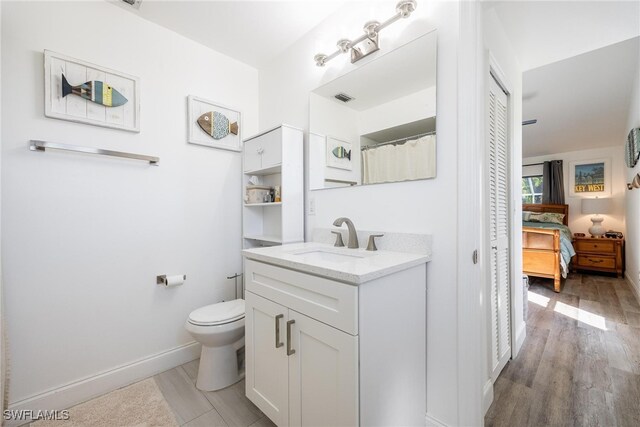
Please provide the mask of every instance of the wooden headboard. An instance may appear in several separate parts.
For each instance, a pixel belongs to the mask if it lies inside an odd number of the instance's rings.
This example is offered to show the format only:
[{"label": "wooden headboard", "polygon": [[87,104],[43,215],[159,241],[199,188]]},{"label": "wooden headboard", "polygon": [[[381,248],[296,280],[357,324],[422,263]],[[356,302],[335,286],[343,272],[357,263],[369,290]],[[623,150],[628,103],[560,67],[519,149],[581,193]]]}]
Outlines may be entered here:
[{"label": "wooden headboard", "polygon": [[549,212],[550,213],[556,213],[565,214],[564,218],[563,223],[568,226],[568,214],[569,206],[565,204],[561,205],[545,204],[522,204],[522,211],[527,211],[541,213]]}]

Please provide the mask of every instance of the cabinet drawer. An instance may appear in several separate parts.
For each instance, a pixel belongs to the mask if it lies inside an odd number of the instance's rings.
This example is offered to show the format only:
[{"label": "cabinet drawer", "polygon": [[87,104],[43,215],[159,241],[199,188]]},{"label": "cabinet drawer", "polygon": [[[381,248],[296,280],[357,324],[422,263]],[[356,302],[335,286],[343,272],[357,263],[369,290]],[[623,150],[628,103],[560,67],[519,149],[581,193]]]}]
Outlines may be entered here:
[{"label": "cabinet drawer", "polygon": [[577,240],[575,248],[576,252],[582,252],[605,253],[615,253],[615,242],[610,240],[596,239],[592,240]]},{"label": "cabinet drawer", "polygon": [[615,258],[611,257],[607,257],[595,255],[590,255],[578,254],[577,259],[577,265],[584,267],[593,267],[611,269],[615,269],[616,267]]},{"label": "cabinet drawer", "polygon": [[247,290],[280,304],[348,333],[354,335],[358,335],[358,305],[357,287],[315,276],[252,260],[246,258],[245,267],[245,285]]}]

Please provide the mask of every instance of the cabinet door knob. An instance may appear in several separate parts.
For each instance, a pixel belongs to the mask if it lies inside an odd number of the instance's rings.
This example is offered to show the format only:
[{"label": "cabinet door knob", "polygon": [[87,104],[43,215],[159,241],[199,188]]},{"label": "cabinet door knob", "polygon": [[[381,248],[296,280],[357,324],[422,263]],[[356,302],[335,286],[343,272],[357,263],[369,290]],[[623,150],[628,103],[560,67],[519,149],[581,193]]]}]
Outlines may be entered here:
[{"label": "cabinet door knob", "polygon": [[291,344],[292,346],[291,339],[291,327],[295,322],[295,320],[290,320],[286,322],[287,329],[287,333],[286,331],[287,337],[287,356],[289,356],[295,354],[295,349],[292,349]]},{"label": "cabinet door knob", "polygon": [[262,147],[258,147],[257,149],[257,153],[260,154],[261,154],[265,151],[264,150]]},{"label": "cabinet door knob", "polygon": [[275,348],[279,348],[283,346],[285,344],[282,342],[280,342],[280,329],[279,324],[280,324],[279,320],[285,316],[283,314],[279,314],[275,316]]}]

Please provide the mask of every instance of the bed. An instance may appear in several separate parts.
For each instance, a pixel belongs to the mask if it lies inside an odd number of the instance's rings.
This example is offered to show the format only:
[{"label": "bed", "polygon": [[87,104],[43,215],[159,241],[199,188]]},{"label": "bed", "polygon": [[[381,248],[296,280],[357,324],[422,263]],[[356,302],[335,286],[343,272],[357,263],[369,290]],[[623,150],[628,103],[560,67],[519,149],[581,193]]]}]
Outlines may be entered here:
[{"label": "bed", "polygon": [[571,260],[575,253],[571,242],[572,238],[571,232],[568,227],[568,205],[532,204],[523,204],[523,212],[548,213],[557,213],[564,214],[563,225],[552,223],[523,221],[522,237],[523,243],[523,273],[531,276],[554,279],[554,292],[560,292],[562,277],[566,278]]}]

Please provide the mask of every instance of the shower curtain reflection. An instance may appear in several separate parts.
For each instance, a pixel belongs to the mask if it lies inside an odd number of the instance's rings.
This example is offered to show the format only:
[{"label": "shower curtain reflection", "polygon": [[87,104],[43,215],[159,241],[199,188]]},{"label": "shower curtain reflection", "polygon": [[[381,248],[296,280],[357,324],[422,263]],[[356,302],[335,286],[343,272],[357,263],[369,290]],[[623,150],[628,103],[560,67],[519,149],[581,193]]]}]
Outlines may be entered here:
[{"label": "shower curtain reflection", "polygon": [[436,135],[428,135],[415,140],[410,140],[402,144],[392,145],[385,145],[378,147],[369,147],[362,151],[362,184],[369,184],[423,179],[435,177],[436,171]]}]

